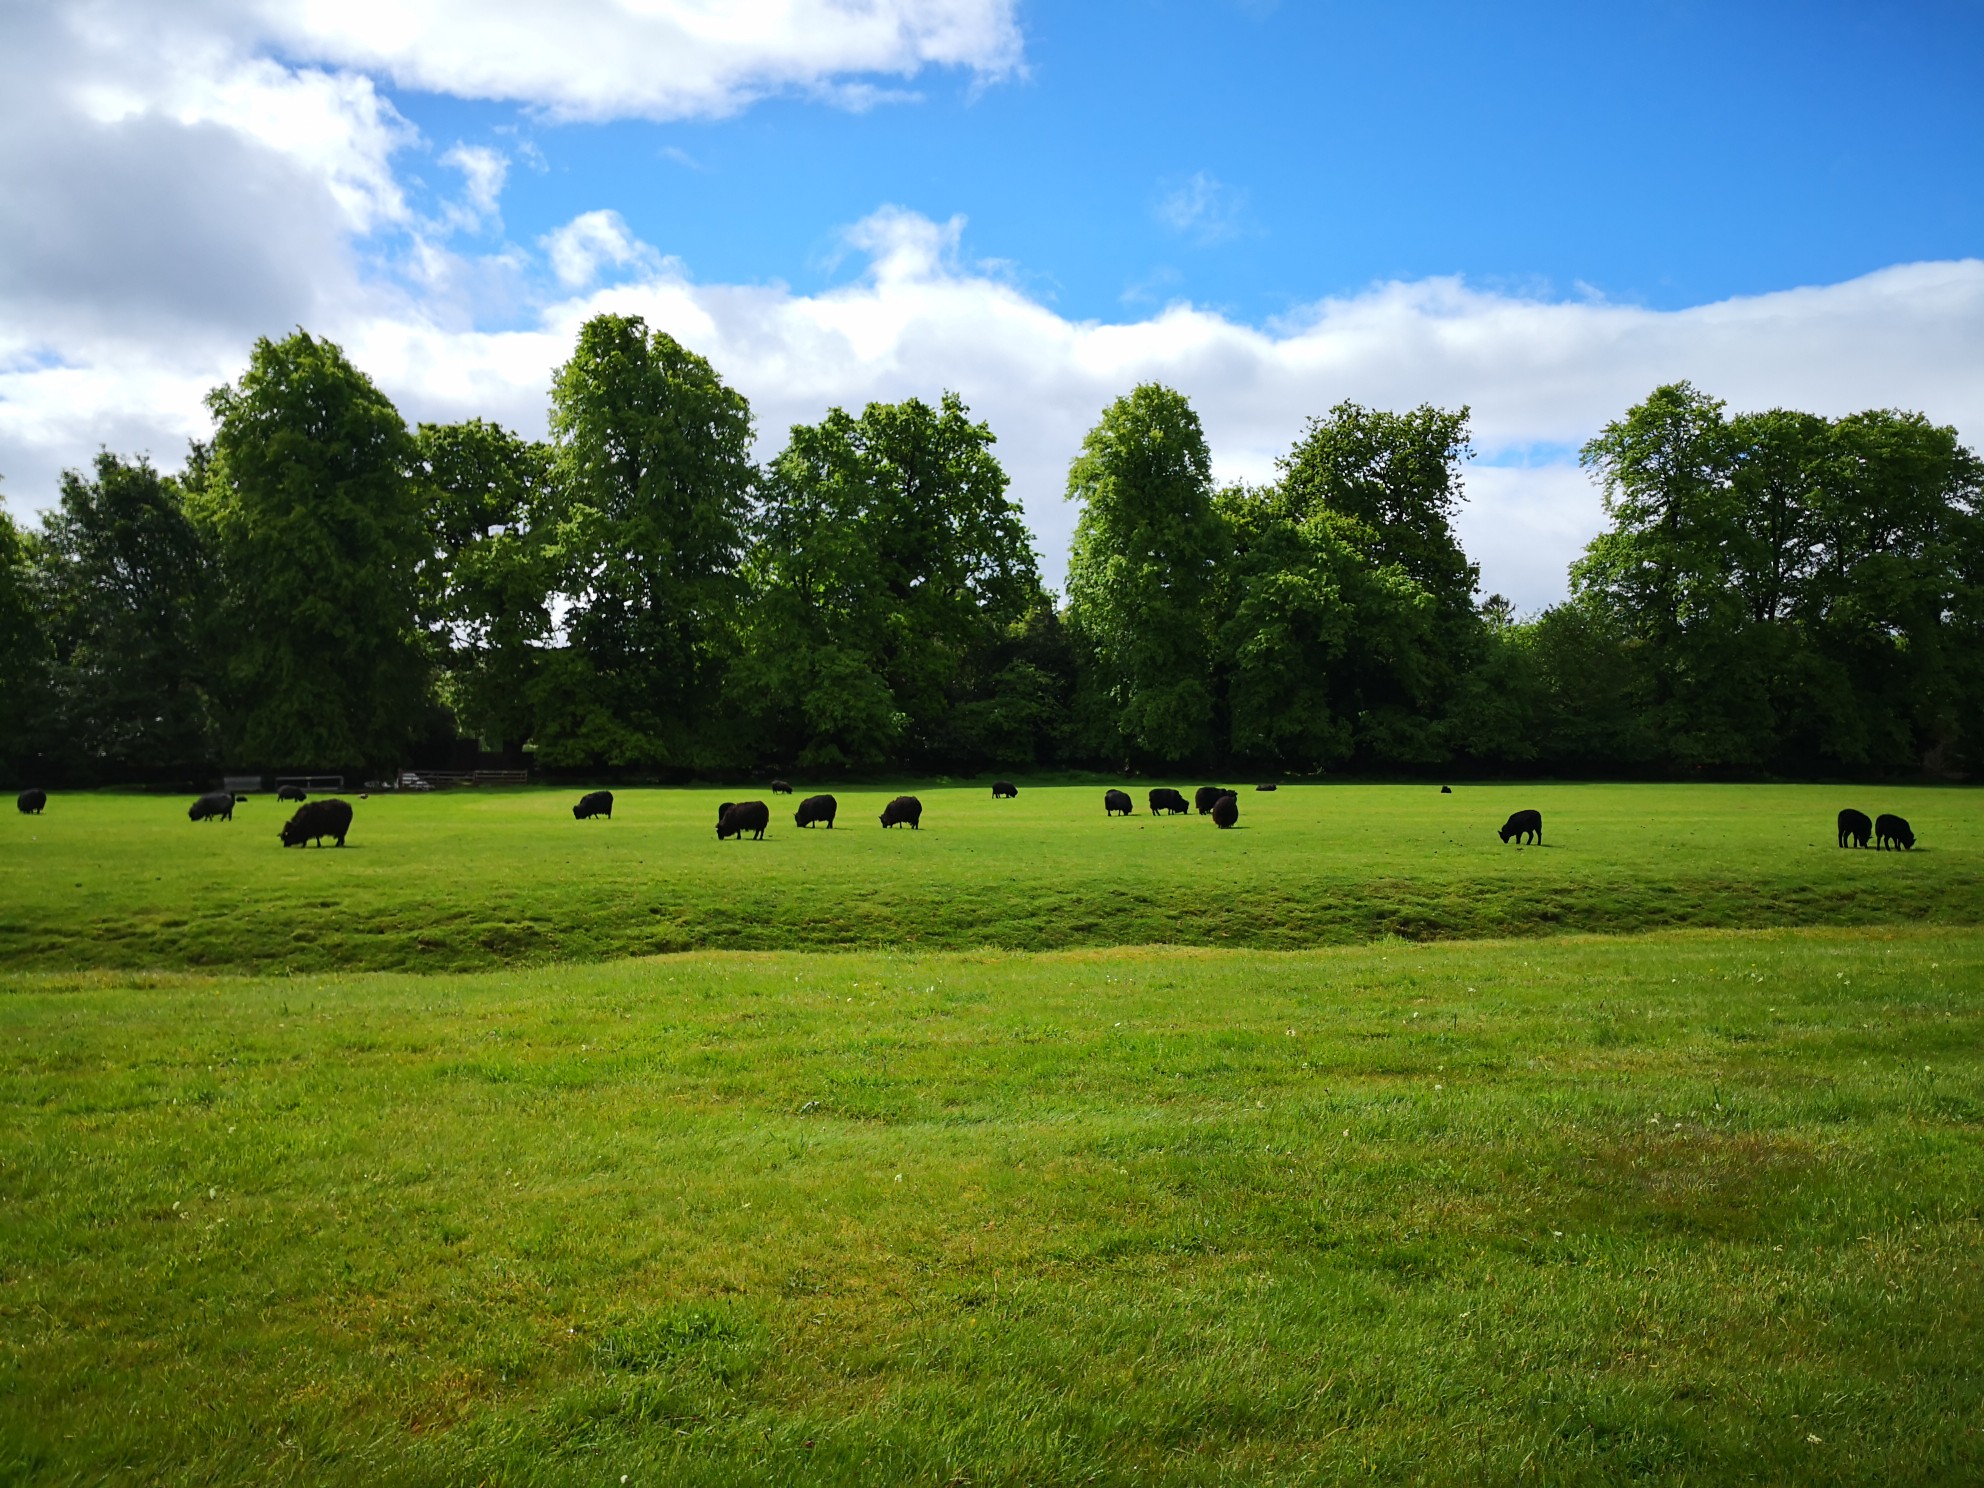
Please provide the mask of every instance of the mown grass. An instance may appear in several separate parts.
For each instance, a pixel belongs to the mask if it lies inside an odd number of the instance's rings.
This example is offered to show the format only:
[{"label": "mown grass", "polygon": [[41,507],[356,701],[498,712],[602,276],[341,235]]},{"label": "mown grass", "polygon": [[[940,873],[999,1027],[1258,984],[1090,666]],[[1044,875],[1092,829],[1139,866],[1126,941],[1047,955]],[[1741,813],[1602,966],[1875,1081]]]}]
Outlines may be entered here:
[{"label": "mown grass", "polygon": [[[1976,923],[1984,906],[1984,795],[1959,789],[1542,784],[1469,788],[1308,786],[1242,795],[1241,826],[1223,834],[1202,817],[1105,819],[1099,786],[1025,787],[1018,801],[992,802],[985,786],[914,787],[926,804],[923,831],[881,830],[876,814],[896,788],[839,791],[842,823],[834,832],[793,828],[790,798],[774,797],[773,829],[764,842],[716,842],[715,803],[739,790],[623,790],[612,822],[573,822],[574,790],[467,793],[361,800],[347,849],[280,850],[275,830],[289,809],[264,796],[241,805],[232,824],[189,824],[181,801],[110,794],[57,796],[44,816],[0,819],[0,964],[37,967],[445,970],[717,948],[1042,948],[1150,944],[1293,948],[1397,936],[1417,939],[1810,924]],[[1910,816],[1921,843],[1912,854],[1841,851],[1833,843],[1836,810],[1847,804]],[[1502,846],[1494,832],[1512,808],[1544,811],[1545,847]]]},{"label": "mown grass", "polygon": [[[1294,954],[1176,950],[891,955],[715,954],[455,977],[0,974],[0,1034],[10,1062],[0,1122],[0,1478],[48,1482],[519,1483],[1956,1482],[1983,1478],[1984,932],[1918,928],[1374,946]],[[281,894],[329,873],[344,893],[455,805],[411,808],[402,840],[384,810],[345,858],[268,855]],[[964,848],[873,833],[775,848],[830,863]],[[1854,865],[1873,884],[1941,869],[1934,855]],[[1274,837],[1266,811],[1253,839],[1199,833],[1191,863]],[[1563,859],[1606,861],[1566,823]],[[625,851],[639,815],[589,850]],[[189,839],[228,854],[247,831]]]}]

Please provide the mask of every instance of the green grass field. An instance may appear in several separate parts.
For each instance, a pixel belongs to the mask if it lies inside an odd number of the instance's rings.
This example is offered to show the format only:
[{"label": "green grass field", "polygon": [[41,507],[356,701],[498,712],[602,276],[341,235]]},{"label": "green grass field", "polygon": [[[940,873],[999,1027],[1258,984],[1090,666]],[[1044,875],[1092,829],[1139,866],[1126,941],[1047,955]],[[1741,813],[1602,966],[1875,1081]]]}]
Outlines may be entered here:
[{"label": "green grass field", "polygon": [[0,1012],[12,1061],[0,1145],[3,1475],[14,1481],[680,1483],[1543,1481],[1955,1483],[1984,1475],[1984,1209],[1984,937],[1973,931],[1821,932],[1357,948],[1311,953],[1140,951],[909,956],[721,954],[453,977],[12,976]]},{"label": "green grass field", "polygon": [[[106,794],[56,797],[43,817],[0,820],[0,964],[37,967],[446,970],[699,949],[1060,947],[1159,944],[1296,949],[1394,935],[1413,939],[1811,924],[1977,923],[1984,900],[1984,794],[1957,789],[1540,785],[1461,787],[1447,797],[1428,786],[1307,786],[1243,795],[1241,825],[1221,833],[1205,818],[1165,818],[1137,817],[1105,819],[1100,786],[1027,787],[1017,801],[993,802],[986,787],[916,788],[926,807],[922,831],[881,830],[876,817],[893,790],[840,791],[841,823],[833,832],[791,826],[791,798],[776,797],[773,828],[763,842],[716,842],[715,804],[746,791],[622,790],[613,822],[572,820],[573,790],[379,797],[360,802],[345,850],[280,850],[275,832],[290,810],[265,795],[243,804],[232,823],[188,823],[183,800]],[[1912,854],[1839,851],[1833,821],[1845,804],[1909,816],[1921,842]],[[1546,817],[1543,849],[1504,847],[1494,833],[1512,809],[1534,805]]]},{"label": "green grass field", "polygon": [[[344,850],[280,850],[274,801],[249,801],[230,825],[192,826],[175,800],[78,794],[0,830],[0,1482],[556,1484],[1951,1483],[1984,1480],[1984,802],[1963,790],[1599,786],[1307,787],[1242,797],[1242,825],[1102,818],[1099,787],[1025,788],[1018,803],[925,787],[925,831],[881,831],[881,791],[841,794],[841,828],[717,844],[713,791],[624,791],[614,823],[573,823],[568,791],[371,799]],[[1911,854],[1839,851],[1831,820],[1842,804],[1909,815],[1922,844]],[[1502,847],[1493,829],[1517,805],[1545,812],[1546,848]]]}]

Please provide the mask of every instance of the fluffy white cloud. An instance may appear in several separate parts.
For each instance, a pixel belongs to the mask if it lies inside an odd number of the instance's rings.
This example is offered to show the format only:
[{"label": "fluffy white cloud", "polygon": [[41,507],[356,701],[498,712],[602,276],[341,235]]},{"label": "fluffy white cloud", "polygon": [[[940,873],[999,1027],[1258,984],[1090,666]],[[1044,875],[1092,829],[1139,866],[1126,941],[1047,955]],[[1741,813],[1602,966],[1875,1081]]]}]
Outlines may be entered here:
[{"label": "fluffy white cloud", "polygon": [[580,215],[540,240],[559,283],[568,289],[586,289],[597,279],[603,266],[659,272],[662,257],[650,246],[638,240],[617,211],[595,210]]},{"label": "fluffy white cloud", "polygon": [[[390,164],[392,154],[415,139],[413,130],[378,92],[370,78],[357,73],[288,66],[237,44],[223,32],[198,26],[196,11],[83,0],[32,24],[17,11],[7,22],[10,51],[54,107],[84,127],[108,128],[127,123],[175,125],[192,134],[224,132],[252,142],[330,191],[351,230],[363,233],[405,218],[408,208]],[[27,112],[11,99],[5,113],[17,119]]]},{"label": "fluffy white cloud", "polygon": [[[203,426],[198,393],[237,369],[248,341],[301,324],[359,334],[374,324],[464,327],[533,313],[546,275],[524,250],[498,243],[478,258],[449,251],[450,234],[497,230],[508,161],[501,151],[460,141],[438,158],[463,178],[458,198],[417,206],[401,168],[428,148],[364,71],[424,87],[510,99],[564,115],[724,113],[767,91],[808,90],[857,106],[877,95],[869,77],[907,77],[930,65],[957,65],[993,77],[1017,67],[1021,48],[1011,0],[776,0],[714,6],[706,0],[578,0],[557,6],[497,0],[341,0],[337,5],[279,0],[69,0],[64,5],[0,4],[0,465],[16,508],[46,501],[58,466],[84,459],[96,443],[169,448]],[[664,266],[611,212],[585,215],[544,245],[567,294],[589,287],[602,269],[653,276]]]},{"label": "fluffy white cloud", "polygon": [[501,152],[486,146],[473,146],[459,142],[440,157],[440,163],[455,167],[464,176],[463,225],[479,226],[496,216],[501,193],[507,177],[509,159]]},{"label": "fluffy white cloud", "polygon": [[[1901,266],[1838,285],[1742,298],[1682,311],[1508,297],[1445,280],[1380,285],[1263,329],[1183,304],[1124,324],[1068,320],[997,275],[958,259],[960,222],[940,224],[892,208],[850,230],[870,269],[859,281],[823,294],[699,282],[609,221],[569,229],[588,254],[604,242],[641,270],[633,281],[549,300],[527,329],[491,333],[460,325],[416,301],[357,305],[315,327],[335,336],[416,417],[490,416],[541,433],[550,371],[568,354],[578,323],[601,310],[638,313],[702,353],[754,403],[763,453],[775,451],[790,423],[816,420],[826,407],[957,390],[992,426],[1051,573],[1059,574],[1075,512],[1062,498],[1067,463],[1103,405],[1141,380],[1163,380],[1188,393],[1203,417],[1222,478],[1264,479],[1310,417],[1346,397],[1376,407],[1470,404],[1481,458],[1471,470],[1462,534],[1492,587],[1533,608],[1562,594],[1564,567],[1599,523],[1598,499],[1574,465],[1573,447],[1661,382],[1685,377],[1743,409],[1787,405],[1835,414],[1875,405],[1918,408],[1980,440],[1984,425],[1984,261]],[[179,357],[168,343],[99,341],[65,367],[22,366],[0,373],[0,467],[20,473],[83,460],[99,440],[171,457],[179,439],[204,427],[195,396],[221,369]],[[15,497],[43,498],[48,486],[15,481]]]},{"label": "fluffy white cloud", "polygon": [[773,92],[800,91],[859,108],[891,95],[863,77],[909,78],[928,66],[958,66],[992,79],[1017,70],[1023,51],[1013,0],[561,0],[556,5],[537,0],[180,0],[173,8],[247,47],[272,46],[290,58],[382,75],[400,85],[466,97],[525,103],[566,118],[722,116]]}]

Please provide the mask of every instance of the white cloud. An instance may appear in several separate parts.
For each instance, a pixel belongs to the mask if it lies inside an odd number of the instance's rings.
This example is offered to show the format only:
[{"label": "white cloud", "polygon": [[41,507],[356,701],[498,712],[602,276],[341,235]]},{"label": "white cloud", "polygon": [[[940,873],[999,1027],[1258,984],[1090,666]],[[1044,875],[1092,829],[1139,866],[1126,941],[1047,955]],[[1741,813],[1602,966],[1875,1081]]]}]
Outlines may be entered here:
[{"label": "white cloud", "polygon": [[509,165],[508,157],[501,152],[486,146],[472,146],[459,142],[440,157],[440,163],[456,168],[464,176],[464,204],[466,211],[460,216],[465,226],[478,226],[496,216]]},{"label": "white cloud", "polygon": [[864,77],[908,78],[931,66],[965,68],[983,78],[1005,77],[1020,68],[1023,48],[1013,0],[561,0],[555,5],[536,0],[187,0],[185,9],[247,47],[272,46],[292,59],[381,74],[399,85],[465,97],[529,104],[564,118],[642,117],[660,119],[725,116],[770,93],[801,92],[859,109],[894,96]]},{"label": "white cloud", "polygon": [[588,288],[598,277],[602,266],[637,270],[653,275],[661,266],[661,256],[650,246],[638,240],[617,211],[597,210],[582,214],[540,240],[559,283],[572,290]]},{"label": "white cloud", "polygon": [[324,315],[362,297],[350,240],[409,215],[390,158],[412,140],[407,126],[365,79],[288,69],[220,47],[91,24],[92,9],[15,6],[0,29],[0,363],[79,359],[105,336],[174,343],[184,359],[238,346],[244,335]]},{"label": "white cloud", "polygon": [[869,277],[876,282],[902,282],[954,277],[965,220],[962,215],[955,215],[942,224],[897,206],[885,206],[841,233],[848,246],[869,256]]},{"label": "white cloud", "polygon": [[[320,324],[416,418],[488,416],[541,433],[551,370],[568,355],[579,322],[600,310],[639,313],[704,355],[754,403],[763,454],[775,452],[791,423],[816,421],[826,407],[958,391],[993,427],[1051,574],[1060,573],[1076,511],[1062,499],[1067,463],[1103,405],[1141,380],[1163,380],[1188,393],[1203,416],[1221,479],[1266,479],[1310,416],[1347,397],[1373,407],[1470,404],[1481,461],[1470,471],[1462,534],[1492,588],[1533,609],[1561,595],[1564,568],[1599,522],[1598,499],[1566,453],[1661,382],[1687,377],[1741,409],[1788,405],[1834,415],[1869,406],[1913,407],[1984,440],[1984,260],[1902,266],[1836,285],[1747,297],[1682,311],[1510,297],[1445,279],[1391,284],[1320,303],[1295,320],[1259,329],[1184,304],[1122,324],[1068,320],[995,274],[958,262],[961,227],[889,208],[849,231],[870,267],[854,284],[811,296],[779,286],[703,283],[632,236],[613,214],[589,214],[566,228],[578,290],[542,303],[524,330],[479,331],[419,300],[356,302]],[[15,501],[45,501],[55,464],[82,462],[100,441],[172,457],[179,439],[204,427],[197,395],[246,354],[237,344],[230,366],[180,352],[172,341],[99,339],[78,346],[72,366],[0,371],[0,468],[14,472]],[[630,283],[588,287],[602,262],[637,270]]]},{"label": "white cloud", "polygon": [[[0,4],[0,366],[77,359],[91,337],[173,329],[188,356],[393,296],[395,283],[448,299],[458,321],[479,292],[515,308],[516,251],[496,244],[486,265],[451,260],[440,245],[457,230],[495,230],[509,160],[490,146],[458,142],[439,162],[464,173],[460,199],[417,203],[418,187],[397,168],[425,144],[367,74],[579,116],[723,114],[766,92],[851,90],[842,101],[859,107],[874,77],[907,78],[930,66],[960,66],[989,79],[1020,66],[1014,0],[575,0],[555,6],[506,0],[69,0],[64,5]],[[560,266],[652,270],[652,260],[621,257],[610,233],[580,231]],[[510,154],[537,170],[545,164],[526,138]]]},{"label": "white cloud", "polygon": [[[407,217],[407,205],[390,165],[392,154],[414,141],[415,132],[364,75],[285,65],[235,44],[222,34],[187,24],[195,14],[172,7],[157,9],[88,1],[61,9],[55,26],[33,28],[42,34],[21,36],[19,11],[9,20],[8,37],[15,55],[55,96],[51,101],[86,127],[108,128],[133,122],[176,125],[187,131],[224,130],[272,153],[331,192],[352,231],[367,232]],[[8,105],[9,116],[25,112],[16,99]]]}]

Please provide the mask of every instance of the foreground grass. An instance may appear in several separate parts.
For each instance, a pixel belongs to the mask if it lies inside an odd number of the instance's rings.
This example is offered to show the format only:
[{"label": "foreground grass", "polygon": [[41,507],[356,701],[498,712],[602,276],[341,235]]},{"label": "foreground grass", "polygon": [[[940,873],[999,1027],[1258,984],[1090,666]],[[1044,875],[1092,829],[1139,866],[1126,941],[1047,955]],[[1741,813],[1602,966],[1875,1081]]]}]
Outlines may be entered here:
[{"label": "foreground grass", "polygon": [[[1706,786],[1527,785],[1482,787],[1299,787],[1243,796],[1241,826],[1223,834],[1202,818],[1104,818],[1100,786],[1025,788],[1017,801],[993,803],[985,787],[916,788],[926,805],[923,831],[882,831],[875,818],[891,790],[842,791],[839,829],[798,831],[782,797],[765,842],[716,842],[715,807],[717,790],[622,790],[613,822],[573,822],[568,791],[471,792],[362,800],[347,849],[281,851],[274,834],[289,809],[264,796],[242,805],[233,824],[189,824],[180,800],[105,794],[57,797],[44,817],[0,817],[0,965],[39,967],[448,970],[698,949],[1060,947],[1163,944],[1289,949],[1394,936],[1427,939],[1705,927],[1978,922],[1984,907],[1984,794],[1960,789]],[[1910,816],[1922,844],[1911,854],[1839,851],[1833,839],[1836,810],[1848,804]],[[1545,847],[1502,846],[1494,832],[1513,808],[1544,811]]]},{"label": "foreground grass", "polygon": [[1984,933],[1921,929],[1370,947],[1302,954],[1151,951],[892,956],[711,955],[451,978],[18,975],[0,978],[0,1034],[13,1067],[0,1091],[0,1476],[14,1481],[664,1483],[1599,1481],[1946,1483],[1983,1477]]}]

